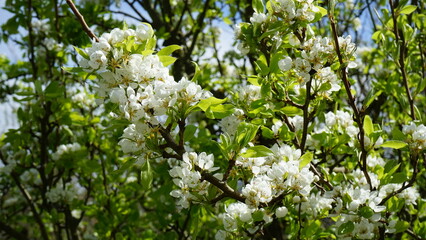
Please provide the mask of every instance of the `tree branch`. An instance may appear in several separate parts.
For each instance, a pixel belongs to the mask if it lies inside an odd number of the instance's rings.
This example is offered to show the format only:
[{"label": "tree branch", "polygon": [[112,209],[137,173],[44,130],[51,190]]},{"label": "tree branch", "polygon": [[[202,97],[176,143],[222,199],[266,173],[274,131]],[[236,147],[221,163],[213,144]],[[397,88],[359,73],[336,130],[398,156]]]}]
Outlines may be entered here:
[{"label": "tree branch", "polygon": [[28,203],[28,204],[35,219],[35,220],[40,228],[41,236],[42,234],[42,239],[47,240],[49,239],[46,229],[40,215],[37,210],[31,196],[28,192],[22,185],[20,182],[19,178],[16,173],[12,172],[11,175],[16,184],[24,197]]},{"label": "tree branch", "polygon": [[99,42],[99,40],[97,37],[91,30],[88,26],[84,19],[84,18],[80,13],[74,4],[72,0],[66,0],[67,3],[70,7],[74,14],[77,18],[83,28],[83,29],[90,38],[96,40],[94,41]]},{"label": "tree branch", "polygon": [[405,67],[405,52],[406,46],[405,39],[402,32],[400,34],[398,27],[397,16],[395,15],[395,11],[392,0],[389,0],[389,1],[391,12],[393,23],[393,29],[395,36],[396,44],[400,44],[399,51],[399,57],[398,61],[401,74],[403,80],[403,84],[407,95],[408,101],[410,105],[410,116],[412,120],[416,120],[414,106],[414,100],[411,94],[408,83],[407,75]]},{"label": "tree branch", "polygon": [[[354,113],[354,119],[358,126],[359,130],[358,139],[360,144],[361,150],[361,168],[368,183],[370,187],[370,190],[373,190],[373,185],[372,187],[371,179],[368,173],[367,166],[367,151],[365,148],[364,138],[365,134],[363,126],[364,121],[364,117],[362,113],[358,109],[356,105],[354,96],[352,94],[351,89],[351,85],[347,77],[346,67],[343,58],[340,48],[338,38],[335,21],[333,14],[331,9],[329,9],[329,16],[334,42],[335,49],[340,65],[342,80],[343,81],[348,98],[348,102],[352,109]],[[334,6],[329,6],[329,8],[334,8]]]},{"label": "tree branch", "polygon": [[5,223],[1,221],[0,222],[0,232],[2,232],[6,234],[12,238],[19,239],[26,239],[29,238],[25,235],[17,231],[11,227],[9,226]]}]

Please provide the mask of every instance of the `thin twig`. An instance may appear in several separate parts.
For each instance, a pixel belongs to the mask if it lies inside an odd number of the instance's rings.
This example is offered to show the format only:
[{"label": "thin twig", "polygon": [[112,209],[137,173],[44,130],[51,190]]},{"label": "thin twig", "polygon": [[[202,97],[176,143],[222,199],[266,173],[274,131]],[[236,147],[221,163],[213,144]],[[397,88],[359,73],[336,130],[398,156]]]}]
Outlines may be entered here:
[{"label": "thin twig", "polygon": [[405,39],[402,32],[401,33],[401,37],[400,35],[398,27],[397,16],[395,15],[395,11],[392,0],[389,0],[389,1],[391,12],[393,23],[393,30],[395,35],[395,39],[396,43],[400,45],[399,48],[399,58],[398,60],[404,87],[407,95],[408,101],[410,105],[410,116],[412,120],[416,120],[414,106],[414,100],[412,96],[409,88],[407,75],[405,67],[405,52],[406,46]]},{"label": "thin twig", "polygon": [[88,26],[84,19],[84,18],[80,13],[74,4],[72,0],[66,0],[67,3],[70,7],[80,23],[82,25],[83,29],[90,38],[96,40],[94,41],[99,42],[99,40],[97,37],[91,30]]},{"label": "thin twig", "polygon": [[354,96],[352,95],[350,82],[347,77],[346,66],[340,49],[336,27],[335,20],[332,12],[333,12],[331,8],[334,8],[334,6],[329,6],[329,18],[332,30],[332,33],[334,41],[335,50],[339,60],[342,78],[348,98],[348,102],[352,109],[354,113],[354,119],[358,126],[359,130],[358,139],[360,144],[361,150],[361,155],[360,159],[362,163],[361,168],[368,183],[371,191],[374,187],[372,186],[371,179],[368,173],[367,166],[367,150],[365,149],[365,145],[364,140],[365,132],[363,127],[364,119],[363,113],[359,111],[356,105]]},{"label": "thin twig", "polygon": [[300,149],[302,153],[302,155],[305,151],[305,146],[307,138],[308,132],[309,123],[311,119],[310,120],[309,113],[309,108],[311,97],[311,91],[312,75],[309,80],[306,84],[306,96],[305,103],[303,107],[303,129],[302,138],[300,144]]},{"label": "thin twig", "polygon": [[400,188],[383,199],[382,200],[379,204],[380,205],[384,205],[388,199],[389,200],[392,197],[400,193],[406,189],[414,185],[415,182],[417,178],[418,170],[418,155],[416,154],[412,154],[411,157],[411,161],[414,162],[413,167],[413,174],[410,180],[406,185],[404,181],[404,184]]}]

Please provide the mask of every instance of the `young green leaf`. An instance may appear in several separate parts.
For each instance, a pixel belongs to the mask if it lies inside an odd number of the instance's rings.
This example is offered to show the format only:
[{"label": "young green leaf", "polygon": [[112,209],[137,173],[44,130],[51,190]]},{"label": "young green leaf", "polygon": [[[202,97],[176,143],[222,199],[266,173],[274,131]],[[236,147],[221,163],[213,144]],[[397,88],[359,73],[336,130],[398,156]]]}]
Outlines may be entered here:
[{"label": "young green leaf", "polygon": [[339,235],[343,235],[349,233],[353,231],[355,227],[354,223],[352,221],[348,221],[348,222],[342,224],[338,229],[338,233]]},{"label": "young green leaf", "polygon": [[253,0],[252,4],[253,10],[257,13],[263,13],[264,11],[264,5],[263,0]]},{"label": "young green leaf", "polygon": [[238,127],[236,135],[236,138],[237,142],[241,148],[244,147],[256,136],[259,126],[252,124],[244,122],[241,122]]},{"label": "young green leaf", "polygon": [[166,47],[161,49],[157,54],[159,56],[167,56],[171,55],[174,51],[181,49],[182,47],[178,45],[170,45]]},{"label": "young green leaf", "polygon": [[374,126],[372,121],[370,117],[371,116],[366,115],[364,119],[364,122],[363,127],[365,131],[367,137],[368,136],[374,131]]},{"label": "young green leaf", "polygon": [[255,146],[248,148],[246,152],[241,155],[241,156],[246,158],[257,157],[264,157],[273,155],[273,151],[266,147],[262,145],[258,145],[256,146]]},{"label": "young green leaf", "polygon": [[311,162],[313,158],[313,153],[311,152],[306,152],[305,154],[300,157],[299,161],[300,161],[299,165],[299,169],[302,169],[303,168]]},{"label": "young green leaf", "polygon": [[407,5],[403,7],[399,12],[401,14],[408,14],[406,15],[410,14],[416,10],[417,6],[411,5]]},{"label": "young green leaf", "polygon": [[145,164],[143,165],[141,173],[141,177],[142,189],[146,191],[150,189],[151,187],[152,182],[153,178],[153,175],[149,161],[150,160],[146,160]]},{"label": "young green leaf", "polygon": [[407,143],[403,142],[404,141],[394,140],[390,140],[385,142],[381,145],[379,146],[383,147],[397,149],[403,148],[403,147],[407,146]]},{"label": "young green leaf", "polygon": [[77,53],[82,57],[88,60],[90,59],[90,58],[86,52],[84,50],[77,47],[73,46]]},{"label": "young green leaf", "polygon": [[374,215],[374,211],[368,206],[364,206],[360,208],[358,212],[359,215],[365,218],[369,218],[373,216]]},{"label": "young green leaf", "polygon": [[207,111],[207,109],[211,106],[222,104],[222,103],[226,102],[227,99],[220,99],[213,97],[209,97],[211,98],[204,99],[199,102],[196,106],[197,106],[203,111]]},{"label": "young green leaf", "polygon": [[172,64],[176,61],[176,58],[174,57],[163,55],[161,56],[159,56],[160,61],[162,62],[165,67],[166,67]]}]

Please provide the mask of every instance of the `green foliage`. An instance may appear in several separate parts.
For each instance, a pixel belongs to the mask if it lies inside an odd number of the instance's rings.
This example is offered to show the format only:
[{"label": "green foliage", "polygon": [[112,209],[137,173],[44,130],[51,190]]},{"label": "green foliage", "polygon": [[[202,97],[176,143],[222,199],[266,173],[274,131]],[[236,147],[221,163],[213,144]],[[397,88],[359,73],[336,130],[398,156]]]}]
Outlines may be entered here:
[{"label": "green foliage", "polygon": [[[224,232],[226,239],[312,239],[367,238],[363,234],[371,233],[370,238],[420,238],[426,234],[424,149],[425,89],[425,10],[423,5],[405,0],[396,3],[359,1],[354,3],[334,1],[307,9],[301,1],[290,1],[299,12],[290,13],[276,0],[233,1],[121,1],[128,8],[124,14],[112,1],[76,1],[77,7],[97,37],[118,27],[131,31],[135,27],[117,20],[124,15],[144,24],[147,39],[141,41],[134,35],[123,38],[107,56],[107,70],[117,74],[109,83],[102,69],[89,70],[80,63],[95,57],[85,48],[97,44],[89,39],[65,1],[5,1],[4,10],[13,14],[1,27],[2,42],[15,43],[25,54],[16,63],[0,55],[0,101],[14,100],[18,106],[16,112],[18,127],[6,131],[0,138],[0,236],[12,239],[212,239]],[[119,82],[130,56],[156,56],[178,83],[183,77],[211,92],[211,97],[191,102],[192,94],[182,95],[168,102],[152,102],[143,111],[159,122],[147,124],[150,132],[138,125],[145,122],[147,115],[135,122],[123,116],[131,104],[120,106],[110,100],[110,92],[101,92],[100,81],[111,88],[124,89],[126,98],[139,73],[127,77],[129,82]],[[360,51],[345,51],[350,43],[339,37],[341,54],[337,55],[332,20],[338,27],[337,32],[352,36]],[[237,24],[236,42],[219,43],[221,27]],[[315,55],[310,51],[321,44],[304,45],[321,37],[332,53]],[[172,178],[170,170],[177,166],[184,168],[188,164],[193,177],[191,184],[183,181],[184,170]],[[212,171],[205,162],[183,158],[190,152],[213,157]],[[136,87],[136,102],[140,104],[152,95],[164,94],[159,89],[152,93]],[[123,151],[125,140],[144,147],[134,152]],[[364,28],[374,27],[372,36],[359,35],[358,19]],[[223,45],[237,45],[241,52],[231,51],[222,54]],[[160,103],[168,106],[161,117],[154,115]],[[124,60],[111,67],[112,54],[120,55]],[[182,207],[178,193],[191,200],[187,207]],[[132,124],[138,129],[134,135],[126,135],[126,129]],[[311,61],[306,72],[296,70],[304,67],[302,60]],[[247,212],[233,209],[238,203],[248,208]],[[285,217],[275,211],[286,206]],[[355,59],[359,67],[349,68]],[[268,192],[280,193],[268,199]],[[270,181],[275,185],[255,185]],[[154,79],[138,79],[148,83]],[[312,182],[306,189],[303,182]],[[281,170],[272,169],[280,164]]]}]

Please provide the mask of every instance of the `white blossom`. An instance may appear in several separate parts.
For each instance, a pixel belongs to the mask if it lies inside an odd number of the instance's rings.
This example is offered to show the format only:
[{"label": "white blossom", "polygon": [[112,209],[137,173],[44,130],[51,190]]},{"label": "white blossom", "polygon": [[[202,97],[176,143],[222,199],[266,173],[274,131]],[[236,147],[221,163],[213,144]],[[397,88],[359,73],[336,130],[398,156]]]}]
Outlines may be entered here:
[{"label": "white blossom", "polygon": [[293,65],[292,59],[288,56],[286,56],[286,57],[278,62],[279,68],[283,71],[287,71],[291,69]]}]

